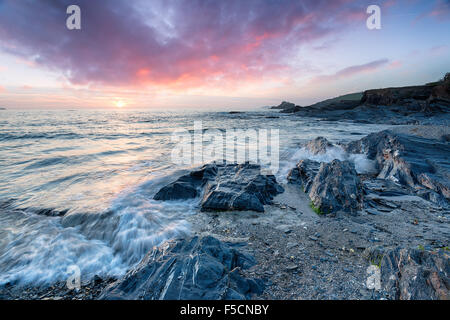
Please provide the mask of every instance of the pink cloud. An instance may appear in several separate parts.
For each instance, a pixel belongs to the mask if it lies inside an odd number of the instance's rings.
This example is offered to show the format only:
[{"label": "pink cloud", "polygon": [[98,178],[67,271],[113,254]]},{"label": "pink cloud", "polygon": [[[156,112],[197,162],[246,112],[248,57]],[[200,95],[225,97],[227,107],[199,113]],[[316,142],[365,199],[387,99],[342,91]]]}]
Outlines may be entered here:
[{"label": "pink cloud", "polygon": [[356,75],[365,73],[369,73],[373,72],[386,65],[390,61],[387,59],[382,59],[374,61],[364,64],[351,66],[340,70],[335,73],[331,75],[325,75],[319,76],[314,78],[311,82],[315,83],[320,82],[329,82],[352,77]]},{"label": "pink cloud", "polygon": [[396,61],[392,61],[389,65],[389,67],[393,69],[398,68],[402,66],[402,62],[398,60],[394,60]]},{"label": "pink cloud", "polygon": [[441,20],[449,20],[450,18],[450,1],[448,0],[438,0],[435,6],[431,12],[428,14],[431,16],[437,18]]},{"label": "pink cloud", "polygon": [[431,10],[423,13],[417,16],[412,22],[413,25],[420,21],[421,20],[428,17],[434,18],[441,21],[446,21],[450,20],[450,0],[436,0]]},{"label": "pink cloud", "polygon": [[[216,1],[186,0],[172,1],[168,0],[136,1],[115,0],[111,5],[98,1],[77,0],[45,1],[28,1],[3,0],[0,16],[0,37],[9,45],[2,50],[17,55],[21,60],[61,72],[73,85],[131,86],[135,87],[164,86],[180,89],[208,85],[214,82],[223,83],[238,83],[244,81],[259,81],[265,77],[276,77],[278,73],[286,71],[287,66],[283,64],[283,58],[297,48],[337,34],[364,18],[365,8],[370,1],[351,2],[347,0],[325,1],[310,0],[300,1],[282,0],[278,1],[238,0]],[[78,4],[82,10],[82,30],[69,31],[62,21],[65,16],[65,8],[70,4]],[[39,19],[34,18],[39,11]],[[33,21],[32,29],[28,21]]]}]

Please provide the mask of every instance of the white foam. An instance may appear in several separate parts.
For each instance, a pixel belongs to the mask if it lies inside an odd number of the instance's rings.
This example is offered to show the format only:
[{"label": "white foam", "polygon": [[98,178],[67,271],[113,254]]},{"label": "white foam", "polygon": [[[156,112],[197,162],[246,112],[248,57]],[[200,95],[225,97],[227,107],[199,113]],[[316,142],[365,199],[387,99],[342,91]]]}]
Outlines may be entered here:
[{"label": "white foam", "polygon": [[352,162],[355,166],[355,170],[360,174],[368,174],[376,172],[375,167],[375,161],[368,159],[366,155],[362,154],[349,154],[342,148],[338,146],[332,146],[334,147],[327,148],[326,152],[322,154],[314,154],[310,152],[307,148],[303,147],[296,150],[289,160],[282,163],[282,167],[277,177],[284,181],[289,171],[294,168],[298,161],[307,159],[319,162],[323,162],[328,163],[336,159],[342,161],[348,161]]},{"label": "white foam", "polygon": [[71,213],[62,218],[37,215],[31,213],[12,211],[0,215],[0,225],[9,227],[0,229],[0,234],[7,242],[0,242],[0,285],[15,280],[22,284],[48,284],[58,281],[66,281],[69,276],[68,267],[74,265],[80,268],[82,281],[90,280],[94,275],[107,276],[121,276],[132,266],[137,263],[154,247],[169,239],[189,233],[190,227],[185,217],[194,212],[198,200],[161,202],[152,200],[152,196],[161,183],[165,184],[172,177],[166,177],[162,179],[156,179],[121,193],[112,203],[108,212],[100,214]]}]

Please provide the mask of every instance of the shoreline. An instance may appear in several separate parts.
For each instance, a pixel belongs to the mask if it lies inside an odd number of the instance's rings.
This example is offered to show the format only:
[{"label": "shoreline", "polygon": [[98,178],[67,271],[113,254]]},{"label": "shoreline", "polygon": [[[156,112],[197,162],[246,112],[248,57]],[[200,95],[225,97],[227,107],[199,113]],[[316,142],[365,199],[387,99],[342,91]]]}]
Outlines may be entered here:
[{"label": "shoreline", "polygon": [[[396,200],[392,197],[389,201],[397,207],[392,210],[385,210],[375,214],[366,211],[354,216],[341,213],[329,217],[316,214],[311,207],[309,197],[295,185],[283,184],[284,192],[274,197],[273,204],[264,206],[265,212],[243,211],[211,212],[199,212],[187,218],[193,228],[191,234],[195,236],[212,236],[223,242],[244,243],[243,250],[256,259],[256,265],[248,269],[239,271],[244,277],[263,279],[266,288],[261,295],[253,295],[251,299],[364,299],[384,299],[389,298],[384,292],[367,289],[366,283],[368,267],[372,264],[368,258],[370,250],[389,250],[396,247],[409,248],[423,248],[428,251],[438,251],[443,247],[447,247],[450,234],[448,229],[449,211],[417,198]],[[100,297],[103,290],[118,279],[103,279],[97,278],[83,285],[80,291],[68,290],[64,283],[58,283],[48,287],[26,287],[3,286],[0,290],[1,299],[96,299]],[[450,128],[443,126],[420,126],[400,126],[392,130],[397,133],[410,134],[419,137],[438,139],[449,134]]]}]

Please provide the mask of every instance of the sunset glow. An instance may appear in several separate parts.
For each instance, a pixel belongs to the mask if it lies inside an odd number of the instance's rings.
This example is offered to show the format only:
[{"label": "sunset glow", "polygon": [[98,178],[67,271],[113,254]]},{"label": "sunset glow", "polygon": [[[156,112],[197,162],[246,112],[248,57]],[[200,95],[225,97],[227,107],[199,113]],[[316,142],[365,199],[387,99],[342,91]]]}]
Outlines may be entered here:
[{"label": "sunset glow", "polygon": [[[450,35],[439,30],[450,30],[450,3],[444,0],[424,1],[390,0],[381,2],[382,21],[380,30],[369,30],[366,26],[368,0],[352,1],[345,0],[327,1],[306,0],[300,1],[176,1],[159,0],[151,1],[114,1],[114,5],[99,1],[39,1],[30,3],[23,1],[5,0],[0,3],[0,105],[9,108],[23,107],[70,108],[113,108],[129,106],[124,100],[113,100],[116,95],[133,98],[133,108],[250,108],[277,104],[282,100],[289,100],[303,105],[333,96],[381,86],[397,86],[429,82],[438,79],[450,64]],[[65,25],[66,6],[74,3],[82,9],[81,30],[68,30]],[[35,12],[39,12],[40,19],[32,19]],[[25,23],[26,18],[33,23]]]},{"label": "sunset glow", "polygon": [[121,108],[125,106],[125,103],[124,102],[119,100],[119,101],[114,102],[115,106],[119,108]]}]

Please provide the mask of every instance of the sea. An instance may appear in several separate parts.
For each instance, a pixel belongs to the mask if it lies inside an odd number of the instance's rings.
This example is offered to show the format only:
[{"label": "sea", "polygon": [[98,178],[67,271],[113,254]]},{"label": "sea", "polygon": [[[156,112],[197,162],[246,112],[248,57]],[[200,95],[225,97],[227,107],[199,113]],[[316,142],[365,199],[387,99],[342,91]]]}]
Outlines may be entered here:
[{"label": "sea", "polygon": [[[310,155],[301,145],[320,135],[334,142],[348,142],[389,127],[381,125],[323,121],[265,110],[250,111],[241,113],[194,111],[166,111],[110,109],[104,110],[0,110],[0,284],[31,285],[47,285],[67,279],[69,270],[74,266],[80,269],[81,281],[88,281],[96,275],[103,277],[120,277],[141,260],[148,251],[170,239],[190,236],[191,227],[187,220],[189,216],[199,214],[199,199],[184,201],[157,201],[152,198],[160,188],[193,169],[201,166],[201,162],[183,163],[174,160],[173,154],[179,143],[175,137],[181,132],[189,134],[194,132],[195,124],[201,124],[203,132],[224,132],[235,129],[277,132],[278,170],[272,173],[283,183],[288,172],[299,159],[309,158],[322,161],[337,159],[353,161],[358,172],[371,171],[374,164],[362,155],[347,155],[339,146],[322,155]],[[249,141],[236,145],[236,149],[249,149]]]}]

